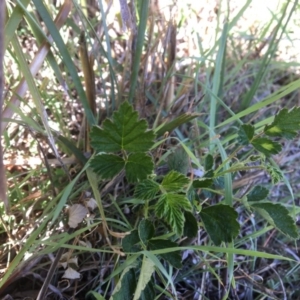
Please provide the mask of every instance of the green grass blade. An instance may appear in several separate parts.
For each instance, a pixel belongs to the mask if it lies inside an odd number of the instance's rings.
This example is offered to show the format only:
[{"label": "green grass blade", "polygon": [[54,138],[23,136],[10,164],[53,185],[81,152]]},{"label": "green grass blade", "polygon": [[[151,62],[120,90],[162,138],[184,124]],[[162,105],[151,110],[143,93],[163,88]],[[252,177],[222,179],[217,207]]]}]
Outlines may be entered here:
[{"label": "green grass blade", "polygon": [[54,23],[42,1],[37,0],[33,0],[35,6],[48,29],[62,57],[63,62],[69,72],[79,96],[81,102],[84,108],[87,119],[90,126],[94,125],[96,123],[95,118],[90,108],[88,103],[87,98],[77,71],[73,61],[72,62],[71,56],[65,44],[64,43],[62,38]]}]

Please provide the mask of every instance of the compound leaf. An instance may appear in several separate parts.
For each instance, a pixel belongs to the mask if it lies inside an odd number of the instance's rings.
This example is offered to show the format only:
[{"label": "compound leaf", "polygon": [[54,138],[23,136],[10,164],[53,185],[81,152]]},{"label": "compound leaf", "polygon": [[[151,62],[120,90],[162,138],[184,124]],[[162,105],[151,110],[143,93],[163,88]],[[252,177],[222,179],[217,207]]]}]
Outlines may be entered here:
[{"label": "compound leaf", "polygon": [[269,136],[286,137],[284,138],[290,139],[294,138],[299,130],[300,130],[300,107],[295,107],[297,108],[292,108],[289,112],[286,108],[281,110],[275,117],[274,121],[269,125],[265,126],[264,131],[265,134]]},{"label": "compound leaf", "polygon": [[98,154],[91,160],[90,165],[93,170],[98,174],[102,176],[102,178],[106,179],[110,179],[119,173],[123,169],[125,165],[125,161],[120,157],[116,155],[112,154]]},{"label": "compound leaf", "polygon": [[267,202],[260,202],[258,203],[251,203],[251,207],[253,208],[267,220],[274,227],[285,235],[291,237],[289,238],[298,239],[299,237],[298,231],[295,223],[291,216],[289,215],[289,211],[282,205],[277,203]]},{"label": "compound leaf", "polygon": [[156,195],[159,191],[159,184],[152,180],[148,179],[147,179],[138,183],[135,189],[135,191],[134,196],[139,199],[146,200],[152,200]]},{"label": "compound leaf", "polygon": [[242,125],[238,132],[238,143],[242,145],[248,145],[253,138],[255,130],[254,126],[253,126],[249,124],[245,124],[243,125]]},{"label": "compound leaf", "polygon": [[176,171],[171,171],[165,176],[161,184],[161,185],[165,190],[174,192],[179,190],[183,188],[185,185],[189,183],[189,179],[187,177],[180,173]]},{"label": "compound leaf", "polygon": [[113,113],[112,120],[108,119],[105,120],[102,127],[94,126],[91,131],[91,144],[96,152],[117,152],[121,150],[131,152],[146,152],[153,146],[155,135],[152,130],[147,130],[148,126],[147,122],[144,120],[138,120],[138,114],[127,101],[120,106],[119,110]]},{"label": "compound leaf", "polygon": [[252,140],[251,143],[257,151],[258,151],[268,156],[272,155],[277,154],[281,151],[282,148],[280,144],[269,139],[265,138],[256,138]]},{"label": "compound leaf", "polygon": [[212,240],[217,246],[224,242],[230,242],[238,235],[240,226],[236,219],[237,219],[238,215],[236,211],[232,207],[225,205],[219,204],[221,205],[215,205],[201,209],[200,216],[207,232]]},{"label": "compound leaf", "polygon": [[161,196],[156,204],[155,209],[156,215],[161,218],[164,218],[166,221],[172,228],[177,235],[181,236],[183,232],[184,223],[185,219],[184,217],[183,210],[190,211],[192,208],[190,203],[187,198],[183,195],[167,193]]},{"label": "compound leaf", "polygon": [[146,153],[139,152],[137,153],[132,153],[129,155],[125,166],[126,176],[129,182],[137,182],[135,181],[146,179],[149,174],[151,174],[154,168],[154,165],[151,157],[146,154]]},{"label": "compound leaf", "polygon": [[255,186],[248,194],[247,197],[248,202],[257,201],[265,200],[269,193],[269,190],[267,188],[257,185],[259,186]]}]

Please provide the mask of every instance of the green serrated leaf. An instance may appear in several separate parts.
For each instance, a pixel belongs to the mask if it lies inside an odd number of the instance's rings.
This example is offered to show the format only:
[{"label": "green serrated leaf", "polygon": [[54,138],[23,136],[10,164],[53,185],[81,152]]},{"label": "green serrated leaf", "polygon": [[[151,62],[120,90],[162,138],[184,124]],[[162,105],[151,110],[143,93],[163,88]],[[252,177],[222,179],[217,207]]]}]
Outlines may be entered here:
[{"label": "green serrated leaf", "polygon": [[282,137],[289,139],[291,139],[295,137],[297,133],[300,129],[300,107],[295,107],[297,108],[292,108],[289,112],[286,108],[281,110],[275,117],[274,121],[269,125],[265,126],[264,131],[265,134],[269,136],[273,136]]},{"label": "green serrated leaf", "polygon": [[154,236],[155,230],[153,225],[151,221],[143,219],[139,224],[138,229],[138,231],[139,237],[142,242],[146,245],[148,240],[149,240]]},{"label": "green serrated leaf", "polygon": [[214,160],[212,155],[211,154],[207,154],[206,158],[205,156],[205,161],[204,168],[205,166],[205,171],[209,171],[210,170],[213,168]]},{"label": "green serrated leaf", "polygon": [[242,125],[238,132],[238,143],[241,145],[248,145],[253,138],[254,136],[255,131],[255,127],[249,124],[245,124],[243,125]]},{"label": "green serrated leaf", "polygon": [[138,230],[132,230],[130,234],[125,236],[122,240],[122,246],[123,250],[125,253],[134,252],[138,252],[141,248],[138,244],[140,243],[140,239],[139,235]]},{"label": "green serrated leaf", "polygon": [[153,146],[155,135],[152,130],[147,130],[148,126],[147,122],[144,120],[138,120],[138,114],[128,102],[124,102],[120,107],[118,111],[113,114],[112,120],[108,119],[104,120],[102,128],[94,126],[91,131],[91,144],[96,152],[118,152],[122,150],[130,152],[146,152]]},{"label": "green serrated leaf", "polygon": [[285,235],[293,239],[298,239],[299,237],[297,227],[294,221],[290,215],[288,210],[282,205],[277,203],[267,202],[261,202],[257,203],[251,203],[250,206],[263,216],[268,222]]},{"label": "green serrated leaf", "polygon": [[[164,254],[160,254],[160,258],[161,257],[168,262],[173,266],[178,269],[182,268],[182,259],[179,251],[173,251],[175,252],[171,252]],[[156,239],[154,240],[150,240],[148,245],[151,251],[152,250],[156,250],[170,248],[177,247],[178,245],[174,242],[167,240],[160,239]]]},{"label": "green serrated leaf", "polygon": [[143,259],[139,277],[135,292],[134,291],[134,296],[133,300],[138,300],[140,297],[142,293],[151,279],[153,272],[154,274],[155,268],[155,264],[148,258],[144,256]]},{"label": "green serrated leaf", "polygon": [[138,183],[135,189],[135,191],[134,196],[139,199],[146,200],[152,200],[156,195],[159,191],[159,184],[150,179],[146,179]]},{"label": "green serrated leaf", "polygon": [[125,161],[120,157],[116,155],[112,154],[98,154],[91,160],[90,165],[93,170],[98,174],[102,176],[102,178],[106,179],[110,179],[116,175],[121,172],[125,165]]},{"label": "green serrated leaf", "polygon": [[177,147],[174,152],[169,155],[168,158],[167,163],[170,170],[174,170],[186,175],[188,171],[189,165],[189,157],[187,153],[184,148],[180,147]]},{"label": "green serrated leaf", "polygon": [[189,183],[189,179],[187,177],[180,173],[176,171],[171,171],[165,176],[161,184],[161,185],[166,191],[170,191],[173,192],[181,190],[185,185]]},{"label": "green serrated leaf", "polygon": [[248,202],[257,201],[265,200],[267,197],[269,193],[269,190],[264,187],[257,185],[259,186],[256,186],[249,192],[247,196],[247,200]]},{"label": "green serrated leaf", "polygon": [[237,219],[238,215],[236,211],[230,206],[226,205],[218,204],[220,205],[215,205],[201,209],[200,216],[207,232],[214,243],[214,244],[219,245],[223,242],[231,242],[238,235],[240,227],[236,219]]},{"label": "green serrated leaf", "polygon": [[185,220],[184,227],[184,231],[183,235],[189,238],[193,238],[193,237],[197,236],[198,230],[198,225],[197,221],[192,213],[188,211],[185,211],[184,214]]},{"label": "green serrated leaf", "polygon": [[136,289],[136,284],[137,286],[136,279],[134,269],[131,267],[127,267],[122,273],[121,277],[113,292],[112,297],[111,295],[110,300],[131,300],[134,293]]},{"label": "green serrated leaf", "polygon": [[213,183],[213,179],[211,178],[206,178],[202,177],[204,178],[198,179],[193,181],[193,187],[196,188],[206,188],[210,187]]},{"label": "green serrated leaf", "polygon": [[162,195],[159,199],[155,206],[155,210],[156,214],[159,218],[164,218],[166,221],[172,228],[177,235],[181,236],[183,232],[184,222],[185,221],[184,216],[182,210],[190,211],[192,208],[190,203],[186,197],[182,195],[176,194],[168,193]]},{"label": "green serrated leaf", "polygon": [[129,182],[136,182],[140,180],[146,179],[148,175],[149,175],[153,172],[154,168],[154,164],[153,163],[152,158],[145,153],[131,153],[128,157],[127,161],[125,166],[126,176]]},{"label": "green serrated leaf", "polygon": [[278,154],[281,150],[282,148],[280,144],[269,139],[265,138],[256,138],[252,140],[251,143],[256,150],[262,153],[267,156]]},{"label": "green serrated leaf", "polygon": [[272,182],[274,185],[281,181],[283,179],[282,172],[275,167],[269,164],[267,164],[266,167],[266,169],[270,176],[271,176]]}]

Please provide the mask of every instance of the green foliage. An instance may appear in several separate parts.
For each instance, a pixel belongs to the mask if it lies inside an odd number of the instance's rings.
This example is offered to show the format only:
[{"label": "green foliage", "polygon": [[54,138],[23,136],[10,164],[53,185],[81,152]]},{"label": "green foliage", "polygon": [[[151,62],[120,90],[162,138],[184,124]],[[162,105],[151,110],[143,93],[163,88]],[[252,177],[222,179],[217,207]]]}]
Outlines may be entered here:
[{"label": "green foliage", "polygon": [[270,191],[262,186],[256,186],[248,193],[247,198],[248,202],[255,201],[265,200],[267,197]]},{"label": "green foliage", "polygon": [[236,219],[237,219],[238,215],[236,211],[232,207],[225,205],[219,204],[221,205],[215,205],[202,209],[200,213],[201,218],[205,228],[213,242],[217,245],[219,245],[223,242],[231,242],[238,235],[240,227]]},{"label": "green foliage", "polygon": [[296,107],[290,110],[286,109],[286,108],[281,110],[275,117],[274,121],[269,125],[265,126],[264,131],[265,134],[269,136],[276,137],[283,137],[287,139],[293,139],[296,135],[298,130],[299,132],[300,128],[300,107]]},{"label": "green foliage", "polygon": [[143,292],[150,281],[153,273],[154,273],[155,269],[155,266],[153,262],[148,258],[144,256],[143,258],[142,265],[140,270],[140,274],[135,291],[133,300],[138,300]]},{"label": "green foliage", "polygon": [[160,185],[154,181],[150,179],[145,179],[137,184],[134,195],[137,198],[144,200],[152,200],[160,190]]},{"label": "green foliage", "polygon": [[182,174],[179,173],[175,171],[171,171],[165,176],[161,184],[161,187],[167,191],[173,192],[181,190],[183,187],[189,183],[189,179]]},{"label": "green foliage", "polygon": [[151,131],[147,130],[148,126],[146,120],[138,120],[138,113],[131,108],[133,107],[127,103],[129,102],[125,102],[120,106],[119,110],[114,113],[111,120],[107,118],[103,123],[102,128],[95,126],[92,128],[91,135],[91,144],[96,152],[117,152],[121,151],[132,152],[147,152],[153,145],[155,134]]},{"label": "green foliage", "polygon": [[238,132],[238,143],[241,145],[248,145],[254,136],[255,129],[254,126],[253,126],[249,124],[243,124]]},{"label": "green foliage", "polygon": [[[169,248],[173,248],[177,247],[177,243],[173,242],[169,240],[159,239],[154,239],[149,241],[149,248],[152,250],[157,250]],[[179,269],[182,268],[181,257],[180,252],[178,251],[174,251],[166,254],[160,254],[160,256],[174,267]]]},{"label": "green foliage", "polygon": [[[273,181],[279,181],[281,172],[268,162],[268,157],[281,151],[281,145],[277,142],[270,139],[280,130],[280,136],[291,137],[295,134],[296,127],[286,124],[283,119],[287,113],[279,114],[271,125],[265,127],[264,131],[256,134],[254,125],[243,124],[238,132],[238,152],[242,146],[252,145],[259,154],[251,154],[243,160],[235,160],[214,170],[215,161],[211,153],[205,156],[204,167],[206,171],[203,177],[192,180],[186,177],[189,161],[186,150],[180,147],[170,154],[167,161],[170,171],[161,178],[154,173],[154,162],[149,152],[154,145],[154,132],[147,129],[147,123],[143,120],[138,120],[138,116],[127,102],[121,105],[119,110],[113,114],[112,120],[105,120],[102,127],[93,127],[91,135],[92,144],[96,153],[95,157],[91,160],[90,165],[103,179],[109,179],[124,170],[128,181],[135,184],[134,191],[134,197],[142,202],[142,216],[136,221],[134,229],[122,239],[122,250],[128,255],[140,255],[137,265],[125,269],[118,284],[115,289],[113,299],[119,299],[121,292],[128,296],[129,290],[134,292],[134,299],[150,299],[153,295],[153,287],[152,278],[157,269],[157,265],[141,251],[156,251],[178,247],[176,239],[183,236],[190,238],[197,236],[199,228],[203,227],[214,244],[218,246],[224,243],[231,245],[239,233],[238,212],[230,205],[219,204],[202,207],[202,199],[197,195],[200,190],[208,190],[211,196],[216,188],[222,189],[226,186],[224,177],[237,172],[250,170],[254,162],[256,168],[267,170],[272,176]],[[265,201],[270,191],[262,186],[257,185],[243,199],[246,208],[255,211],[259,214],[278,230],[292,239],[298,239],[298,233],[295,223],[284,206]],[[178,269],[182,268],[182,259],[179,251],[170,251],[166,253],[163,252],[156,256]],[[165,234],[171,234],[175,239],[161,238],[162,228]],[[296,112],[291,110],[291,118],[297,116]],[[199,214],[201,222],[198,223],[195,211]]]},{"label": "green foliage", "polygon": [[208,154],[205,158],[205,164],[204,166],[206,171],[208,171],[212,169],[213,168],[214,160],[212,155],[210,154]]},{"label": "green foliage", "polygon": [[[120,107],[118,111],[113,114],[112,120],[106,119],[103,124],[102,128],[94,126],[91,132],[91,144],[97,154],[91,161],[90,164],[93,170],[105,179],[110,179],[125,169],[126,175],[129,182],[136,182],[145,179],[153,170],[154,165],[151,158],[146,153],[153,146],[155,135],[153,131],[147,130],[148,126],[146,120],[138,120],[138,113],[132,109],[128,102],[124,102]],[[118,154],[112,154],[116,152]]]},{"label": "green foliage", "polygon": [[281,145],[278,143],[266,138],[254,138],[251,143],[257,151],[258,151],[266,155],[267,156],[278,154],[281,150]]},{"label": "green foliage", "polygon": [[183,174],[187,174],[187,173],[189,166],[189,158],[186,152],[182,147],[177,147],[174,152],[171,153],[168,157],[167,163],[170,170],[174,170]]},{"label": "green foliage", "polygon": [[184,210],[192,210],[192,207],[188,199],[183,195],[171,193],[164,193],[159,199],[155,207],[155,211],[156,215],[160,218],[164,218],[166,221],[173,229],[177,235],[181,236],[183,232],[184,224],[185,219],[183,214]]},{"label": "green foliage", "polygon": [[132,299],[132,295],[133,295],[136,289],[136,278],[134,270],[132,267],[129,267],[124,270],[119,281],[114,290],[112,295],[111,300],[117,300]]},{"label": "green foliage", "polygon": [[281,204],[269,202],[260,202],[258,203],[251,203],[251,207],[253,208],[260,214],[272,225],[278,230],[282,232],[285,235],[293,239],[298,239],[299,235],[297,227],[294,221],[290,215],[288,210],[283,206]]}]

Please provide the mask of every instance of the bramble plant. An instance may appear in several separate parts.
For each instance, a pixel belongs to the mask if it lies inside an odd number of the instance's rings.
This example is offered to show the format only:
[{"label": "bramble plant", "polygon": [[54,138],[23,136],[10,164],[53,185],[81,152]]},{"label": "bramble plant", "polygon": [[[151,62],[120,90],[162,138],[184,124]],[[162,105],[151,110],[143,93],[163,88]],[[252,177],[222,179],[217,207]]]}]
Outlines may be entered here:
[{"label": "bramble plant", "polygon": [[[128,254],[149,250],[153,251],[168,248],[175,248],[179,246],[178,242],[180,238],[196,236],[199,229],[205,230],[214,244],[220,246],[233,242],[240,232],[240,226],[238,220],[238,213],[233,206],[223,203],[208,206],[197,196],[200,189],[211,194],[217,192],[215,182],[227,174],[255,168],[262,169],[269,173],[275,184],[281,179],[281,172],[272,165],[271,156],[281,151],[281,145],[273,139],[280,137],[292,140],[300,128],[300,108],[286,109],[281,110],[275,117],[273,122],[259,131],[253,125],[247,124],[242,125],[237,133],[238,146],[229,157],[233,158],[246,146],[252,145],[256,153],[252,153],[241,161],[236,162],[236,157],[227,169],[222,168],[228,161],[216,166],[213,155],[207,154],[205,158],[205,171],[202,178],[190,178],[176,170],[171,170],[163,177],[155,173],[155,162],[151,155],[155,150],[155,130],[148,129],[147,121],[138,119],[138,114],[128,102],[124,102],[110,119],[105,120],[102,127],[94,126],[91,132],[91,144],[96,152],[90,163],[91,168],[104,179],[111,179],[123,170],[128,181],[134,185],[134,197],[142,201],[141,210],[136,226],[122,241],[123,251]],[[299,235],[295,222],[291,216],[289,210],[281,204],[267,201],[268,191],[264,186],[256,185],[244,196],[239,204],[244,205],[247,210],[257,213],[267,220],[272,226],[291,239],[298,239]],[[113,299],[120,299],[121,295],[135,293],[134,299],[138,299],[142,295],[148,299],[154,295],[152,277],[157,267],[145,252],[140,260],[135,254],[135,265],[125,269],[121,278],[123,283],[128,282],[129,287],[121,284],[116,286]],[[162,253],[158,256],[176,268],[180,268],[182,259],[178,251]],[[134,278],[140,273],[138,283]],[[196,218],[199,213],[200,219]]]}]

